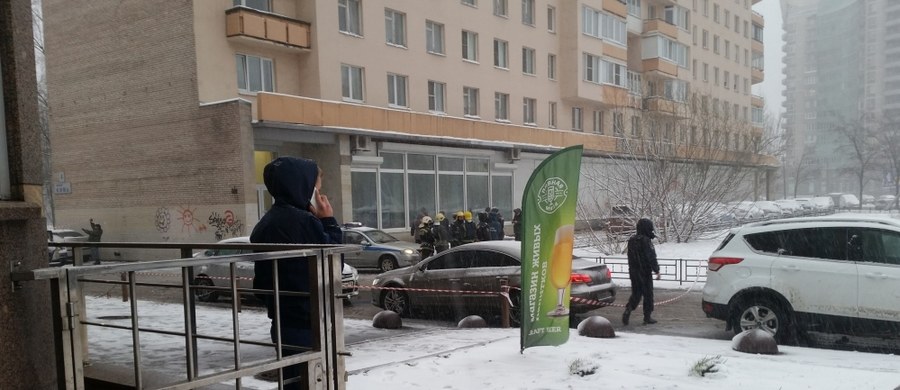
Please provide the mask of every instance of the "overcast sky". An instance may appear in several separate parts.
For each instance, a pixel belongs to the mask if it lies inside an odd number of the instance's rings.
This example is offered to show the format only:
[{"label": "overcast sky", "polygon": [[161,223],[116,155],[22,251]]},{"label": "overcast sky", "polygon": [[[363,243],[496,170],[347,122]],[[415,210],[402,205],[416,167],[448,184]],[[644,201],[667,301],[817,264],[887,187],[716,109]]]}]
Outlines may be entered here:
[{"label": "overcast sky", "polygon": [[763,83],[753,86],[753,92],[765,98],[768,114],[776,119],[783,111],[782,104],[784,100],[782,93],[784,87],[782,83],[783,78],[782,67],[783,52],[782,48],[784,44],[782,39],[783,33],[780,0],[763,0],[753,7],[755,11],[763,15],[765,22],[764,36],[765,76]]}]

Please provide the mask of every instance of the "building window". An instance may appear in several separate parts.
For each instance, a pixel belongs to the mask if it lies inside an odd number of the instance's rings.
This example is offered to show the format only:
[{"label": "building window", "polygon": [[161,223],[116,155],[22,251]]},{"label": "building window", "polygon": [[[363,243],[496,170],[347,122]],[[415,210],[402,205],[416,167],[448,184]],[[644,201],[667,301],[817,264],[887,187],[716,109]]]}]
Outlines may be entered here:
[{"label": "building window", "polygon": [[695,81],[697,78],[698,71],[697,66],[697,60],[695,59],[693,60],[692,61],[692,68],[691,66],[692,72],[692,76]]},{"label": "building window", "polygon": [[556,80],[556,55],[552,54],[548,54],[548,78],[551,80]]},{"label": "building window", "polygon": [[572,129],[578,131],[583,130],[583,112],[582,108],[578,107],[572,107]]},{"label": "building window", "polygon": [[362,35],[361,24],[361,0],[338,0],[339,12],[339,31],[361,36]]},{"label": "building window", "polygon": [[622,135],[624,132],[624,113],[613,113],[613,128],[614,134],[618,135]]},{"label": "building window", "polygon": [[703,66],[703,73],[702,71],[703,80],[704,82],[708,82],[709,78],[708,76],[709,72],[709,67],[707,63],[704,63]]},{"label": "building window", "polygon": [[495,95],[495,119],[499,121],[509,121],[509,95],[504,93],[497,92]]},{"label": "building window", "polygon": [[713,42],[713,50],[715,54],[719,54],[719,37],[718,35],[714,35]]},{"label": "building window", "polygon": [[739,46],[740,45],[735,44],[735,49],[734,54],[735,63],[740,64],[740,56],[741,50]]},{"label": "building window", "polygon": [[528,25],[535,25],[535,4],[534,0],[522,0],[522,23]]},{"label": "building window", "polygon": [[258,10],[266,12],[272,12],[271,4],[269,0],[233,0],[233,7],[241,6]]},{"label": "building window", "polygon": [[479,108],[479,91],[477,88],[467,87],[463,87],[464,108],[464,115],[467,116],[478,117],[479,113],[478,106]]},{"label": "building window", "polygon": [[729,89],[730,79],[730,72],[728,71],[724,71],[723,85],[726,90]]},{"label": "building window", "polygon": [[585,65],[585,73],[584,80],[595,83],[611,84],[621,87],[627,87],[627,70],[626,66],[600,59],[600,57],[584,53]]},{"label": "building window", "polygon": [[[689,48],[685,45],[665,37],[658,35],[657,36],[645,38],[644,42],[652,42],[653,39],[657,40],[656,46],[657,48],[657,52],[656,56],[667,60],[674,63],[683,68],[688,68]],[[652,43],[647,45],[652,48]]]},{"label": "building window", "polygon": [[627,10],[628,14],[636,17],[641,18],[641,1],[639,0],[627,0]]},{"label": "building window", "polygon": [[639,97],[642,93],[642,89],[643,87],[641,74],[636,72],[628,71],[627,74],[627,87],[630,93]]},{"label": "building window", "polygon": [[719,81],[719,69],[718,67],[714,67],[714,85],[718,86],[720,84]]},{"label": "building window", "polygon": [[584,6],[582,10],[583,12],[583,33],[597,38],[605,39],[623,46],[627,45],[626,25],[625,22],[614,16],[609,15],[603,12]]},{"label": "building window", "polygon": [[495,39],[493,48],[494,52],[494,66],[499,68],[508,69],[508,42],[501,40]]},{"label": "building window", "polygon": [[386,42],[389,44],[406,47],[406,15],[402,13],[389,9],[385,9],[385,20]]},{"label": "building window", "polygon": [[752,39],[753,39],[759,42],[763,42],[763,27],[753,23],[752,26]]},{"label": "building window", "polygon": [[704,49],[708,49],[708,39],[709,35],[707,30],[703,30],[702,33],[702,46]]},{"label": "building window", "polygon": [[682,7],[669,5],[664,8],[664,20],[668,23],[677,26],[686,31],[689,29],[690,20],[689,19],[689,13],[688,9]]},{"label": "building window", "polygon": [[719,6],[718,4],[714,4],[713,7],[713,16],[714,22],[719,23]]},{"label": "building window", "polygon": [[603,112],[599,110],[593,110],[593,127],[592,129],[594,133],[599,134],[603,134]]},{"label": "building window", "polygon": [[461,0],[461,2],[462,4],[474,7],[477,7],[477,0]]},{"label": "building window", "polygon": [[554,33],[556,32],[556,8],[552,6],[548,6],[547,11],[547,27],[549,32]]},{"label": "building window", "polygon": [[342,75],[342,97],[346,100],[361,102],[364,100],[364,73],[363,68],[349,65],[341,65]]},{"label": "building window", "polygon": [[388,101],[390,106],[404,107],[408,107],[407,96],[407,76],[388,73],[387,77],[388,91]]},{"label": "building window", "polygon": [[640,138],[642,135],[640,119],[640,117],[636,115],[631,117],[631,135],[636,138]]},{"label": "building window", "polygon": [[709,0],[703,0],[703,14],[704,16],[708,16],[709,6]]},{"label": "building window", "polygon": [[522,72],[529,75],[535,75],[535,49],[524,47],[522,49]]},{"label": "building window", "polygon": [[525,124],[536,125],[536,99],[527,97],[523,99],[523,123]]},{"label": "building window", "polygon": [[439,54],[444,54],[444,25],[433,21],[426,21],[426,49],[428,53]]},{"label": "building window", "polygon": [[764,58],[763,53],[753,51],[752,55],[751,66],[754,69],[760,70],[764,70]]},{"label": "building window", "polygon": [[557,103],[555,102],[549,102],[549,111],[548,115],[549,119],[549,127],[552,128],[556,128],[557,126]]},{"label": "building window", "polygon": [[470,31],[462,30],[462,49],[463,59],[474,62],[478,62],[477,51],[478,53],[477,40],[478,34]]},{"label": "building window", "polygon": [[445,94],[446,84],[441,82],[429,81],[428,84],[428,98],[429,110],[433,112],[444,113],[445,111]]},{"label": "building window", "polygon": [[725,28],[730,28],[730,20],[731,14],[730,16],[730,11],[726,10],[724,12],[724,24]]},{"label": "building window", "polygon": [[493,14],[500,17],[508,17],[508,0],[493,0]]},{"label": "building window", "polygon": [[274,92],[274,65],[271,59],[254,56],[240,54],[236,54],[236,61],[238,84],[239,91],[254,92]]},{"label": "building window", "polygon": [[733,87],[735,92],[738,93],[739,93],[740,88],[739,85],[740,77],[736,74],[735,73],[734,78]]},{"label": "building window", "polygon": [[749,38],[749,23],[748,21],[744,21],[743,24],[743,34],[745,38]]},{"label": "building window", "polygon": [[737,15],[735,15],[734,18],[734,29],[735,33],[740,33],[740,17]]}]

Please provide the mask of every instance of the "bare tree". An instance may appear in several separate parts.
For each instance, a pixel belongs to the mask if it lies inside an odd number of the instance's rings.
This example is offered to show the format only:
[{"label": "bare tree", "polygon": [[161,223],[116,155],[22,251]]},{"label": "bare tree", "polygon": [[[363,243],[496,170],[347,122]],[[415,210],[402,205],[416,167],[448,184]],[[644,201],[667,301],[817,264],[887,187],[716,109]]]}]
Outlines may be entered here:
[{"label": "bare tree", "polygon": [[862,209],[862,201],[866,177],[866,173],[878,163],[878,157],[881,152],[877,137],[880,119],[867,115],[862,115],[858,118],[839,120],[835,128],[843,137],[846,143],[840,146],[838,151],[844,151],[852,157],[856,166],[848,170],[857,177],[859,188],[859,208]]},{"label": "bare tree", "polygon": [[[734,106],[702,95],[657,88],[649,90],[664,90],[662,94],[631,95],[611,111],[617,156],[602,163],[586,164],[582,168],[585,185],[580,202],[584,203],[580,210],[584,215],[592,211],[607,219],[614,205],[627,205],[635,217],[647,217],[655,220],[659,239],[665,241],[687,242],[701,235],[719,215],[728,212],[722,205],[726,202],[746,199],[752,187],[747,184],[757,166],[763,163],[763,154],[769,154],[771,147],[765,133],[751,127],[749,121],[742,119]],[[620,252],[622,233],[607,231],[606,237],[595,235],[600,248],[610,253]]]},{"label": "bare tree", "polygon": [[898,198],[900,198],[900,181],[897,180],[900,178],[900,118],[890,118],[882,121],[879,130],[875,136],[881,149],[880,151],[884,161],[885,168],[891,173],[892,183],[894,189],[895,203],[893,207],[897,207]]}]

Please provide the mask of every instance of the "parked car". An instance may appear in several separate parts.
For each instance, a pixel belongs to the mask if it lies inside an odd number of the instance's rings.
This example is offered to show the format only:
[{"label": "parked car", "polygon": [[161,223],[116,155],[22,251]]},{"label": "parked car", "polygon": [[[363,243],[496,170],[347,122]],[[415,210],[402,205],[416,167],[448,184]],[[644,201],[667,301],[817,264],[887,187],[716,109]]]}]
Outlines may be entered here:
[{"label": "parked car", "polygon": [[874,208],[876,199],[874,196],[864,194],[862,197],[861,201],[863,205],[863,208]]},{"label": "parked car", "polygon": [[889,210],[895,208],[896,201],[896,197],[893,195],[882,195],[877,198],[876,203],[876,209],[883,210]]},{"label": "parked car", "polygon": [[811,198],[804,197],[800,198],[794,198],[793,200],[800,204],[804,212],[811,212],[815,211],[815,206],[812,202]]},{"label": "parked car", "polygon": [[[416,265],[379,274],[374,279],[373,286],[377,288],[393,287],[423,289],[447,290],[500,291],[500,278],[506,278],[510,287],[521,287],[521,243],[514,241],[486,241],[462,245],[424,259]],[[500,308],[500,299],[494,294],[463,294],[448,292],[426,292],[385,289],[372,294],[372,302],[375,306],[394,311],[405,316],[420,308],[447,307],[464,307],[471,310],[480,309],[490,309],[495,314]],[[615,301],[617,288],[606,265],[574,257],[572,267],[571,296],[608,303]],[[513,304],[510,315],[511,323],[519,324],[521,291],[514,289],[509,294]],[[569,310],[573,313],[581,313],[595,309],[596,306],[572,302]]]},{"label": "parked car", "polygon": [[845,209],[858,208],[860,203],[858,198],[854,194],[836,193],[831,193],[827,195],[832,198],[835,208],[841,209]]},{"label": "parked car", "polygon": [[735,217],[740,221],[751,219],[760,219],[765,217],[765,212],[758,207],[752,202],[746,201],[742,202],[732,203]]},{"label": "parked car", "polygon": [[783,199],[781,200],[776,200],[775,203],[785,212],[790,215],[795,216],[799,215],[803,213],[803,208],[800,203],[795,200]]},{"label": "parked car", "polygon": [[814,210],[818,212],[832,211],[835,207],[835,204],[832,198],[827,196],[819,197],[812,198],[810,202],[814,206]]},{"label": "parked car", "polygon": [[358,268],[378,269],[384,272],[398,268],[413,265],[420,261],[421,257],[418,251],[419,245],[414,243],[400,240],[382,230],[354,225],[345,225],[343,238],[345,244],[361,245],[361,250],[344,253],[344,261]]},{"label": "parked car", "polygon": [[[195,276],[192,284],[203,286],[230,286],[230,266],[226,264],[208,264],[195,267]],[[350,297],[358,295],[358,272],[355,268],[344,262],[342,269],[342,293],[347,296],[345,300],[349,302]],[[255,262],[245,261],[238,261],[236,267],[238,283],[238,288],[252,288],[252,281],[254,276]],[[195,253],[193,257],[198,258],[244,254],[254,252],[248,249],[210,249],[202,252]],[[218,298],[220,291],[196,289],[195,297],[202,302],[215,302]],[[221,240],[218,244],[250,244],[249,235]]]},{"label": "parked car", "polygon": [[789,215],[789,212],[783,211],[781,207],[777,203],[770,201],[757,201],[753,204],[764,212],[764,218],[779,218],[786,215]]},{"label": "parked car", "polygon": [[710,317],[726,321],[726,328],[739,332],[754,328],[760,328],[774,335],[779,342],[786,342],[799,332],[811,329],[822,332],[852,332],[896,335],[900,328],[900,299],[886,299],[900,295],[900,221],[881,217],[826,216],[788,219],[749,224],[730,232],[709,259],[707,281],[703,290],[702,309]]},{"label": "parked car", "polygon": [[[69,242],[87,242],[88,237],[81,232],[69,229],[57,229],[48,227],[48,242],[62,243]],[[48,246],[49,264],[52,266],[58,266],[73,262],[73,254],[71,248],[66,247]],[[90,255],[85,251],[84,257],[88,259]]]}]

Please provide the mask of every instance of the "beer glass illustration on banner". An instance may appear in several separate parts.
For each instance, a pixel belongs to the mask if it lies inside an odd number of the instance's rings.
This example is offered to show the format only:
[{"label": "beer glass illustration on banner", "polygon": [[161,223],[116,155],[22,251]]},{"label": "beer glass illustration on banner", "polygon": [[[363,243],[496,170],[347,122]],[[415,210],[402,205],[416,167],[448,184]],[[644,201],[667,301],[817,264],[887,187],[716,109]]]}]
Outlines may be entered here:
[{"label": "beer glass illustration on banner", "polygon": [[558,295],[557,308],[547,314],[549,317],[561,317],[569,315],[569,311],[564,303],[565,293],[570,283],[572,264],[572,254],[574,243],[574,225],[563,225],[558,228],[556,232],[555,240],[551,255],[550,264],[550,282],[558,291]]}]

